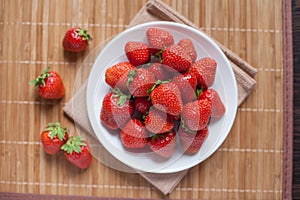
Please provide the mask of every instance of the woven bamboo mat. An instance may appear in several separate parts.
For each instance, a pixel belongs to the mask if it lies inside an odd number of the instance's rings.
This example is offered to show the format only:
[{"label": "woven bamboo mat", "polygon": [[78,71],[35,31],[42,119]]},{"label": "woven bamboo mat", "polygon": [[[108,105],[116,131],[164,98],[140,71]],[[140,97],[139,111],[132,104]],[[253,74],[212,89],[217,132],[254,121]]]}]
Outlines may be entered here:
[{"label": "woven bamboo mat", "polygon": [[[142,0],[105,0],[65,0],[47,0],[9,1],[1,0],[0,27],[1,34],[0,63],[1,71],[0,122],[0,192],[70,195],[112,197],[146,198],[197,199],[281,199],[283,191],[283,131],[284,103],[283,94],[284,84],[282,6],[282,0],[253,0],[249,1],[231,0],[189,0],[164,1],[215,39],[244,59],[258,70],[255,89],[238,110],[236,120],[230,134],[219,150],[203,163],[192,168],[170,195],[165,196],[139,175],[117,171],[109,168],[95,160],[88,170],[79,170],[67,162],[62,155],[49,156],[44,153],[39,140],[39,133],[48,122],[59,121],[65,126],[69,128],[71,133],[76,134],[76,129],[71,120],[64,115],[62,109],[71,98],[77,72],[88,53],[101,42],[123,31],[140,9],[148,1]],[[67,91],[66,95],[61,101],[47,101],[39,98],[27,83],[37,76],[47,65],[62,75]],[[93,40],[87,52],[74,55],[63,51],[61,41],[66,30],[75,24],[88,29],[93,36]]]}]

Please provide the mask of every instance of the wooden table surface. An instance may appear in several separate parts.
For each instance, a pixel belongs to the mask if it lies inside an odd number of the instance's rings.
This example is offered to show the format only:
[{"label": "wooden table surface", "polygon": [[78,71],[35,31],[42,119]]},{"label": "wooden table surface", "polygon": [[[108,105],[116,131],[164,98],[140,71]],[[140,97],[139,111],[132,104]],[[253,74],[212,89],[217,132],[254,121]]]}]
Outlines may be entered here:
[{"label": "wooden table surface", "polygon": [[[145,0],[42,0],[0,0],[0,46],[0,81],[1,85],[0,102],[0,192],[71,195],[107,197],[195,199],[281,199],[283,190],[282,186],[283,176],[283,121],[284,117],[283,82],[284,69],[283,60],[282,0],[253,0],[249,1],[235,0],[163,0],[169,5],[191,21],[204,31],[234,52],[258,70],[256,77],[257,85],[245,102],[239,107],[235,122],[229,135],[219,150],[203,163],[192,168],[170,195],[166,196],[140,176],[111,169],[94,159],[92,165],[86,170],[80,170],[66,161],[62,154],[51,156],[45,154],[40,143],[40,133],[47,123],[57,121],[69,129],[71,134],[76,135],[76,126],[63,112],[63,107],[72,98],[75,79],[85,57],[100,43],[122,32],[146,2]],[[66,94],[63,99],[51,101],[40,98],[28,83],[40,74],[46,66],[60,73],[66,88]],[[72,26],[80,26],[89,30],[94,38],[86,52],[76,54],[65,52],[62,47],[61,42],[66,30]]]}]

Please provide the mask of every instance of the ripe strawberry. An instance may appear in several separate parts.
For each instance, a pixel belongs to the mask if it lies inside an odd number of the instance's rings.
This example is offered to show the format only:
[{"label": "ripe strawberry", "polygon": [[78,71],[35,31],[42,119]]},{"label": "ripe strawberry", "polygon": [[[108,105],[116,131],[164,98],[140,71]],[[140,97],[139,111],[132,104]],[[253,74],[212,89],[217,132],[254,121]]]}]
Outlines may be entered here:
[{"label": "ripe strawberry", "polygon": [[50,70],[49,66],[48,68],[45,69],[41,75],[34,80],[30,81],[29,84],[33,84],[35,89],[37,88],[37,91],[40,96],[46,99],[58,99],[62,98],[65,94],[65,88],[60,76],[59,75],[57,72]]},{"label": "ripe strawberry", "polygon": [[60,126],[60,123],[49,123],[46,128],[42,131],[41,136],[41,141],[44,147],[44,149],[46,152],[47,153],[53,155],[57,153],[61,150],[61,146],[67,142],[68,138],[68,131],[67,129]]},{"label": "ripe strawberry", "polygon": [[192,131],[196,131],[201,130],[208,124],[210,118],[212,105],[210,100],[205,99],[201,99],[186,104],[183,106],[182,117],[182,125]]},{"label": "ripe strawberry", "polygon": [[188,38],[183,38],[185,39],[181,39],[178,43],[179,47],[180,46],[190,55],[192,62],[196,62],[195,61],[197,57],[197,53],[194,46],[193,42]]},{"label": "ripe strawberry", "polygon": [[68,30],[65,35],[62,42],[63,48],[68,51],[75,52],[80,52],[85,50],[89,44],[89,41],[93,39],[92,38],[88,32],[88,31],[77,27],[73,27]]},{"label": "ripe strawberry", "polygon": [[129,71],[130,71],[136,67],[129,62],[120,62],[108,68],[105,72],[105,82],[112,88],[118,87],[123,93],[126,93],[128,90],[126,83],[128,79],[127,75]]},{"label": "ripe strawberry", "polygon": [[[167,83],[163,83],[159,84],[156,88],[154,88],[150,94],[150,96],[153,106],[158,109],[172,115],[178,115],[182,112],[183,104],[181,94],[179,89],[177,85],[173,83],[169,82]],[[159,83],[159,82],[160,81],[156,82]]]},{"label": "ripe strawberry", "polygon": [[134,107],[135,109],[143,114],[146,114],[149,110],[152,105],[152,104],[148,97],[136,97],[134,100]]},{"label": "ripe strawberry", "polygon": [[151,132],[151,133],[160,134],[167,132],[169,132],[174,126],[173,117],[170,115],[164,112],[159,110],[154,107],[151,107],[149,111],[148,115],[146,115],[144,123],[147,130]]},{"label": "ripe strawberry", "polygon": [[148,41],[150,45],[150,50],[153,55],[154,55],[162,49],[174,44],[174,39],[172,34],[165,30],[159,28],[151,27],[147,29],[146,34]]},{"label": "ripe strawberry", "polygon": [[130,41],[125,44],[125,52],[128,59],[133,65],[138,66],[144,64],[148,62],[150,58],[150,52],[148,47],[146,43]]},{"label": "ripe strawberry", "polygon": [[153,73],[156,79],[159,80],[165,81],[170,79],[172,75],[172,73],[168,72],[166,68],[168,67],[160,63],[155,63],[151,65],[148,69],[149,71]]},{"label": "ripe strawberry", "polygon": [[226,111],[226,109],[219,95],[215,89],[210,88],[206,90],[205,90],[199,95],[198,99],[209,99],[212,103],[212,108],[211,117],[215,118],[219,118],[223,116]]},{"label": "ripe strawberry", "polygon": [[185,104],[194,100],[196,97],[195,93],[197,85],[197,79],[195,75],[188,72],[186,72],[182,74],[176,75],[171,81],[177,85],[181,93],[183,102]]},{"label": "ripe strawberry", "polygon": [[133,102],[128,100],[128,97],[120,92],[119,90],[113,90],[107,94],[106,95],[103,100],[100,115],[101,124],[102,122],[107,128],[114,129],[122,128],[131,118],[134,112]]},{"label": "ripe strawberry", "polygon": [[144,126],[140,120],[134,118],[129,121],[128,122],[121,131],[120,133],[120,137],[123,145],[128,148],[142,148],[146,146],[148,142],[148,136],[146,130]]},{"label": "ripe strawberry", "polygon": [[176,135],[174,131],[172,129],[172,131],[162,134],[157,134],[153,136],[152,137],[150,140],[150,149],[157,154],[162,157],[166,158],[170,158],[173,154],[175,150],[176,144]]},{"label": "ripe strawberry", "polygon": [[187,154],[194,154],[198,152],[202,146],[208,135],[209,131],[208,132],[208,127],[206,126],[201,130],[193,132],[187,130],[181,126],[180,126],[178,131],[178,135],[180,140],[180,143],[182,148],[185,152]]},{"label": "ripe strawberry", "polygon": [[181,46],[177,45],[173,45],[168,47],[162,52],[162,64],[166,65],[171,68],[174,69],[179,72],[184,72],[191,66],[192,62],[190,55],[185,52],[185,51]]},{"label": "ripe strawberry", "polygon": [[152,88],[155,84],[156,80],[153,74],[146,69],[144,68],[137,68],[139,69],[134,69],[129,72],[128,74],[128,78],[127,85],[131,94],[136,97],[143,97],[148,96],[148,90]]},{"label": "ripe strawberry", "polygon": [[64,154],[68,161],[69,161],[78,167],[82,169],[85,169],[89,167],[92,161],[92,156],[90,152],[90,147],[88,142],[79,136],[73,136],[68,139],[68,140],[61,148],[63,151],[64,149]]},{"label": "ripe strawberry", "polygon": [[193,64],[192,65],[189,70],[192,73],[197,77],[198,85],[201,88],[207,89],[208,87],[212,86],[214,82],[217,64],[215,60],[214,59],[209,57],[205,57],[197,61]]}]

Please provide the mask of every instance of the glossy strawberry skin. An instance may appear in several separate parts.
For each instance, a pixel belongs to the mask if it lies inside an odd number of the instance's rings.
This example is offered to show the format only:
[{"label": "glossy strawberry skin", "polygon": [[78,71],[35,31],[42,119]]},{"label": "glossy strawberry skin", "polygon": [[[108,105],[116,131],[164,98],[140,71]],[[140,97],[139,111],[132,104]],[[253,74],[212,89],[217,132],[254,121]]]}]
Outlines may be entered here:
[{"label": "glossy strawberry skin", "polygon": [[89,167],[91,164],[92,160],[92,156],[90,150],[90,146],[88,142],[86,141],[84,141],[85,145],[80,147],[82,152],[78,153],[74,151],[70,154],[68,152],[64,152],[64,154],[67,160],[75,165],[81,169],[85,169]]},{"label": "glossy strawberry skin", "polygon": [[144,68],[140,68],[132,70],[128,74],[128,80],[127,85],[131,94],[136,97],[145,97],[149,95],[148,92],[155,84],[156,80],[153,74],[146,69]]},{"label": "glossy strawberry skin", "polygon": [[182,122],[186,127],[192,131],[196,131],[201,130],[208,124],[211,114],[212,105],[210,101],[206,99],[201,99],[186,104],[184,105],[182,113]]},{"label": "glossy strawberry skin", "polygon": [[145,147],[148,143],[148,136],[146,130],[144,126],[140,120],[134,118],[129,121],[128,122],[121,130],[120,132],[120,136],[122,143],[125,147],[130,148],[136,149],[137,148],[141,148]]},{"label": "glossy strawberry skin", "polygon": [[151,27],[147,29],[146,34],[148,41],[149,42],[152,54],[154,55],[159,51],[162,49],[174,44],[174,39],[172,34],[165,30],[159,28],[153,27]]},{"label": "glossy strawberry skin", "polygon": [[150,58],[150,52],[148,47],[147,44],[140,42],[130,41],[125,44],[125,52],[128,59],[134,66],[137,66],[142,65],[148,62]]},{"label": "glossy strawberry skin", "polygon": [[128,81],[128,77],[127,76],[128,72],[134,69],[136,67],[129,62],[120,62],[108,68],[105,72],[105,82],[112,88],[118,88],[124,93],[128,92],[128,87],[127,89],[126,82]]},{"label": "glossy strawberry skin", "polygon": [[168,80],[172,77],[172,73],[170,73],[167,69],[168,67],[160,63],[154,63],[147,69],[152,73],[153,73],[156,79],[159,80]]},{"label": "glossy strawberry skin", "polygon": [[153,135],[149,142],[151,150],[160,156],[164,158],[170,158],[173,154],[175,150],[176,146],[176,135],[174,131],[172,129],[172,131],[162,134]]},{"label": "glossy strawberry skin", "polygon": [[59,99],[63,97],[65,93],[65,88],[63,83],[62,80],[57,72],[53,71],[49,71],[50,76],[45,79],[45,85],[43,86],[38,86],[38,88],[37,90],[39,95],[44,98],[47,99]]},{"label": "glossy strawberry skin", "polygon": [[209,57],[206,57],[199,60],[192,64],[190,68],[189,67],[189,72],[194,74],[197,78],[198,86],[201,88],[206,89],[212,86],[214,82],[216,72],[217,64],[215,60],[213,58]]},{"label": "glossy strawberry skin", "polygon": [[152,133],[156,134],[160,134],[168,132],[173,129],[174,125],[173,118],[172,116],[168,114],[153,107],[151,108],[150,108],[149,112],[146,116],[144,121],[146,129]]},{"label": "glossy strawberry skin", "polygon": [[37,92],[40,97],[47,99],[61,99],[65,94],[65,87],[60,76],[56,71],[50,70],[50,68],[47,68],[43,70],[43,73],[34,80],[30,81],[29,84],[33,84],[35,89],[37,89]]},{"label": "glossy strawberry skin", "polygon": [[135,110],[136,110],[143,114],[146,114],[149,110],[152,105],[151,101],[147,98],[149,97],[136,97],[134,100],[134,106]]},{"label": "glossy strawberry skin", "polygon": [[120,101],[120,97],[115,97],[113,92],[109,92],[104,98],[102,103],[102,107],[100,113],[100,120],[103,125],[110,129],[111,129],[115,130],[123,127],[131,118],[134,112],[134,106],[132,101],[126,100],[122,106],[118,102]]},{"label": "glossy strawberry skin", "polygon": [[173,83],[177,85],[181,93],[182,99],[184,104],[185,104],[194,100],[195,100],[196,96],[195,94],[197,85],[197,79],[195,75],[190,73],[191,72],[185,72],[185,73],[175,76],[172,80]]},{"label": "glossy strawberry skin", "polygon": [[65,35],[62,43],[65,50],[72,52],[79,52],[83,51],[88,47],[90,39],[91,41],[92,39],[88,32],[87,31],[77,27],[73,27],[68,30]]},{"label": "glossy strawberry skin", "polygon": [[163,64],[179,72],[185,72],[191,66],[192,62],[191,58],[184,50],[181,46],[177,45],[173,45],[168,47],[162,52],[162,64]]},{"label": "glossy strawberry skin", "polygon": [[212,108],[211,117],[215,118],[219,118],[223,116],[225,114],[226,110],[226,108],[221,99],[217,91],[211,88],[205,90],[199,95],[198,99],[207,99],[211,101],[212,103]]},{"label": "glossy strawberry skin", "polygon": [[182,47],[188,54],[189,55],[190,55],[192,62],[192,63],[195,62],[196,58],[197,60],[197,53],[194,46],[193,42],[188,38],[183,38],[185,39],[181,39],[178,43],[178,45]]},{"label": "glossy strawberry skin", "polygon": [[66,142],[68,139],[68,133],[66,132],[63,139],[61,141],[57,135],[53,138],[51,140],[51,135],[50,137],[51,131],[43,131],[41,134],[41,141],[43,145],[45,152],[51,155],[57,154],[61,149],[61,146],[66,143]]},{"label": "glossy strawberry skin", "polygon": [[183,104],[181,94],[179,89],[177,85],[171,82],[167,83],[164,83],[157,86],[150,94],[150,98],[154,107],[171,115],[175,116],[180,114],[182,110],[183,106]]},{"label": "glossy strawberry skin", "polygon": [[192,132],[188,131],[181,126],[180,127],[178,131],[178,135],[180,140],[181,149],[182,148],[186,154],[195,154],[201,149],[202,145],[206,139],[208,135],[209,131],[207,126],[205,127],[201,130],[194,132]]}]

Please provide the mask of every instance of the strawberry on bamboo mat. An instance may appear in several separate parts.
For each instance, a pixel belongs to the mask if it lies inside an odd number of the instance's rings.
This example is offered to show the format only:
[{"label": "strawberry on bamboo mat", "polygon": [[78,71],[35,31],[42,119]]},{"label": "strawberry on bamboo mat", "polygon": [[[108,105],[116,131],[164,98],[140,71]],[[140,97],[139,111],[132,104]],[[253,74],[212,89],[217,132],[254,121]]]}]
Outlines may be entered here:
[{"label": "strawberry on bamboo mat", "polygon": [[62,98],[65,94],[65,87],[60,76],[56,71],[50,70],[50,68],[48,67],[44,70],[43,70],[42,74],[35,79],[28,83],[34,85],[34,88],[37,89],[37,93],[43,98],[48,99],[58,99]]}]

